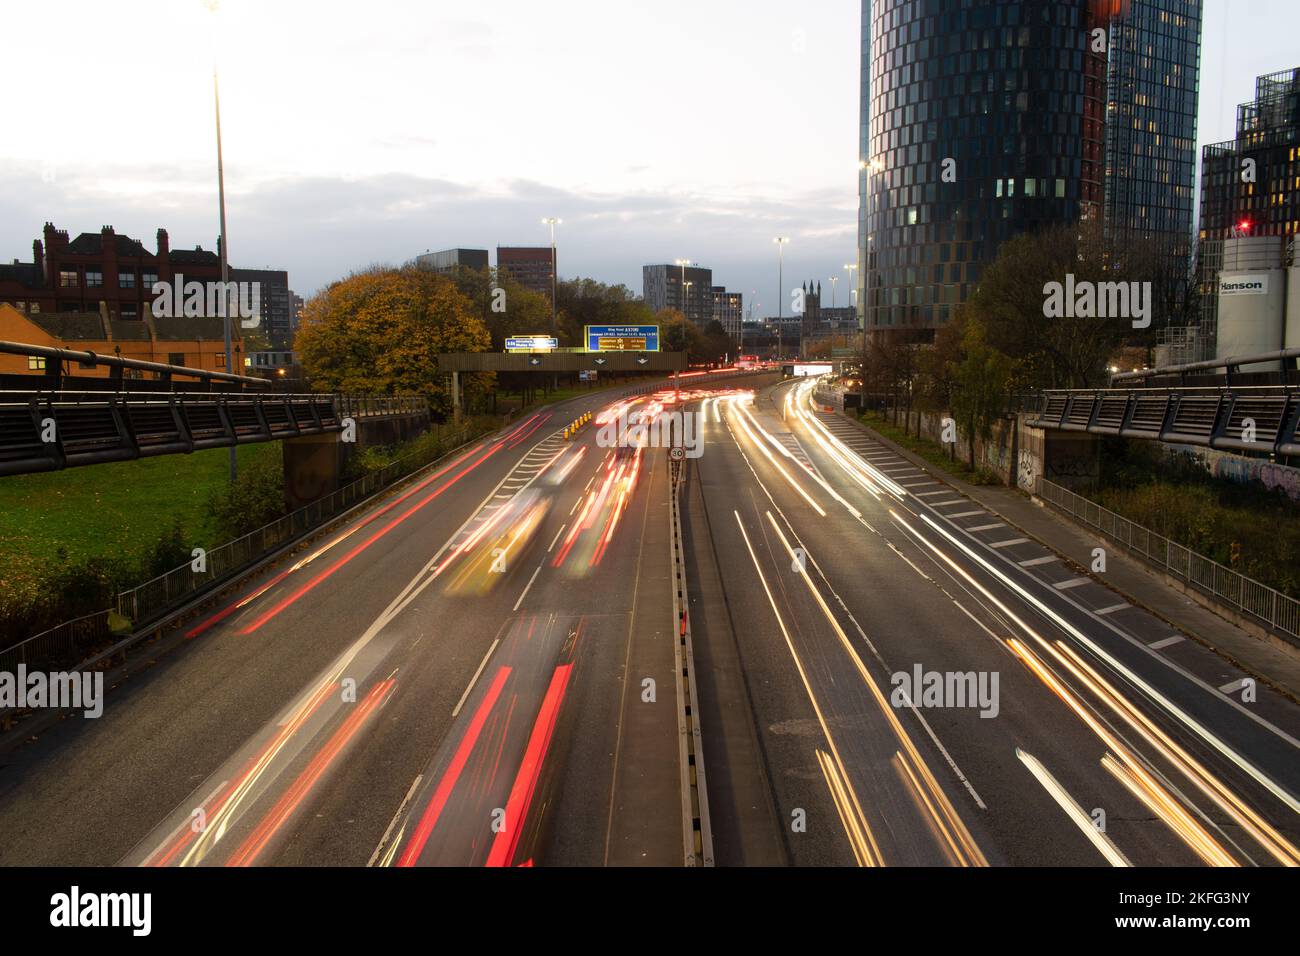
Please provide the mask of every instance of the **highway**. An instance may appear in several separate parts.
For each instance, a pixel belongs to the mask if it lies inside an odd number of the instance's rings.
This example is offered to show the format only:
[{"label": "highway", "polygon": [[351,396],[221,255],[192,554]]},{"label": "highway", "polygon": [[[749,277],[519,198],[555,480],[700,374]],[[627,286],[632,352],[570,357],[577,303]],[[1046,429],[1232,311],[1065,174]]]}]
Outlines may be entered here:
[{"label": "highway", "polygon": [[[814,406],[811,383],[786,383],[749,402],[725,399],[706,403],[706,452],[688,482],[685,524],[691,543],[697,658],[714,705],[703,713],[706,766],[720,784],[722,765],[736,768],[730,787],[710,793],[719,863],[792,863],[799,865],[1296,865],[1300,717],[1294,704],[1264,688],[1250,705],[1221,690],[1242,676],[1210,651],[1170,637],[1170,629],[1137,608],[1117,607],[1114,593],[1066,568],[1042,548],[840,417]],[[926,681],[892,679],[924,673],[972,675],[965,698],[929,694]],[[727,839],[726,820],[745,819]]]},{"label": "highway", "polygon": [[950,866],[1021,865],[1297,865],[1300,709],[1266,687],[1245,703],[1233,667],[1064,565],[1044,549],[815,402],[809,381],[743,391],[694,379],[681,392],[621,398],[615,390],[544,410],[457,453],[186,624],[178,646],[113,689],[100,720],[70,719],[2,758],[0,791],[0,865],[264,866],[682,866],[685,841],[676,685],[668,451],[648,436],[619,448],[602,439],[616,423],[667,421],[684,406],[698,425],[702,454],[683,468],[682,525],[713,848],[718,865]]}]

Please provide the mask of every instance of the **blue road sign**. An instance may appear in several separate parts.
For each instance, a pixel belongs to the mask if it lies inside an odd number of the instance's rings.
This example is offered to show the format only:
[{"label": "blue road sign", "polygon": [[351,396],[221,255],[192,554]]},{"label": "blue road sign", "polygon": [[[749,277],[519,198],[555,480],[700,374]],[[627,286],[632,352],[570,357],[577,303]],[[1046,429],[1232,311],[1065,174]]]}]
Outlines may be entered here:
[{"label": "blue road sign", "polygon": [[591,352],[610,351],[660,351],[659,327],[652,325],[639,325],[635,326],[586,326],[587,349]]}]

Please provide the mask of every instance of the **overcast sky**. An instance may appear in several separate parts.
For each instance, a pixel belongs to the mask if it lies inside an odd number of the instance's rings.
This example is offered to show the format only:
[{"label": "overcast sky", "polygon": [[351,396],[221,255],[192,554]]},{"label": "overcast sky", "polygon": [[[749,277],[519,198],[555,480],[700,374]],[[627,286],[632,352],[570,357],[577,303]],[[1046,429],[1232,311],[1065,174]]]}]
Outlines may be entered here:
[{"label": "overcast sky", "polygon": [[[542,216],[559,216],[560,272],[641,287],[641,265],[684,257],[713,268],[715,282],[757,297],[765,314],[775,314],[776,234],[793,238],[786,250],[787,287],[807,277],[826,281],[855,259],[860,0],[365,0],[224,0],[215,17],[197,0],[63,0],[5,5],[7,44],[0,60],[6,131],[0,142],[0,261],[27,260],[45,219],[75,234],[109,224],[154,248],[154,231],[166,226],[173,247],[215,247],[217,216],[211,62],[219,59],[231,259],[238,266],[288,269],[292,286],[304,296],[357,268],[445,247],[545,244]],[[1252,97],[1255,75],[1300,65],[1300,4],[1295,0],[1205,0],[1199,140],[1231,139],[1235,105]]]}]

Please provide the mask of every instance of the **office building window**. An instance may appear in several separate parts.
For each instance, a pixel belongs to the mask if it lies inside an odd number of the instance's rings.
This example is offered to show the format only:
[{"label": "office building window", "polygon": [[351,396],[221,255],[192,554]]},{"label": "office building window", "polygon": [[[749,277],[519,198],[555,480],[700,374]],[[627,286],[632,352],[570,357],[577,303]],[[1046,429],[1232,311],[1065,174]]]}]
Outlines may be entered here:
[{"label": "office building window", "polygon": [[76,270],[60,270],[59,275],[59,283],[61,288],[76,288],[79,284],[78,274]]},{"label": "office building window", "polygon": [[89,288],[103,287],[103,276],[102,269],[98,266],[89,266],[86,270],[86,286]]},{"label": "office building window", "polygon": [[28,356],[28,367],[30,371],[42,371],[46,369],[46,360],[44,357]]}]

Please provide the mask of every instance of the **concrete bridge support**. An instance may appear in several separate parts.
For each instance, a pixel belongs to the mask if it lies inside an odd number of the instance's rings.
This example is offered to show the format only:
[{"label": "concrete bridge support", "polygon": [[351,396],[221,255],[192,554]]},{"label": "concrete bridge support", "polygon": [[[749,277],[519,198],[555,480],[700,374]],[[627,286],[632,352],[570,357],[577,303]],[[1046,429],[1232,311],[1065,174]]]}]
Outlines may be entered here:
[{"label": "concrete bridge support", "polygon": [[323,434],[285,439],[282,443],[285,504],[289,511],[298,509],[338,490],[342,483],[348,463],[357,451],[367,447],[391,445],[414,438],[430,429],[432,419],[427,412],[410,414],[365,416],[356,419],[356,442],[344,442],[344,434]]},{"label": "concrete bridge support", "polygon": [[1043,476],[1048,480],[1077,492],[1096,488],[1100,478],[1101,458],[1101,436],[1084,432],[1047,429],[1044,434]]}]

